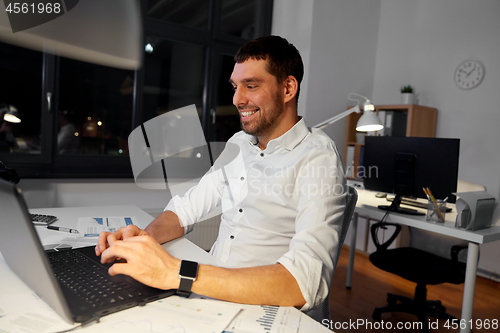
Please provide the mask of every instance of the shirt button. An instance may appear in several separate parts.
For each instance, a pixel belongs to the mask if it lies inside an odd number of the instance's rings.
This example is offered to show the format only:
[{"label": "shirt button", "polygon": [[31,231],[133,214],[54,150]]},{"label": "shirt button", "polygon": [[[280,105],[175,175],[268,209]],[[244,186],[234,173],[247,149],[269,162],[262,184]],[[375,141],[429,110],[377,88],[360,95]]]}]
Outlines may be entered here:
[{"label": "shirt button", "polygon": [[242,213],[243,211],[242,207],[241,209],[240,207],[239,212]]},{"label": "shirt button", "polygon": [[234,235],[232,235],[231,234],[230,239],[234,239]]},{"label": "shirt button", "polygon": [[242,182],[245,178],[244,177],[240,177],[240,179]]},{"label": "shirt button", "polygon": [[264,153],[260,153],[260,156],[263,157],[264,157]]}]

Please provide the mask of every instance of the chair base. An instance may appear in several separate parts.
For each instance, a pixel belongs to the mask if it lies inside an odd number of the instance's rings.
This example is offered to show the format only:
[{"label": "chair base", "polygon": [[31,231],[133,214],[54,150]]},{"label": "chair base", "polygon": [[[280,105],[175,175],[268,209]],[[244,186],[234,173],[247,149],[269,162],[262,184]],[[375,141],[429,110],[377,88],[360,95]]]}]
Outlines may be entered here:
[{"label": "chair base", "polygon": [[384,307],[377,308],[373,311],[372,318],[375,321],[380,321],[382,313],[393,312],[401,312],[415,315],[422,324],[422,332],[427,333],[429,332],[427,317],[431,317],[439,319],[446,319],[453,320],[457,318],[445,312],[446,308],[442,305],[440,301],[430,301],[426,300],[426,290],[425,285],[417,285],[414,299],[403,296],[388,293],[387,303],[390,304]]}]

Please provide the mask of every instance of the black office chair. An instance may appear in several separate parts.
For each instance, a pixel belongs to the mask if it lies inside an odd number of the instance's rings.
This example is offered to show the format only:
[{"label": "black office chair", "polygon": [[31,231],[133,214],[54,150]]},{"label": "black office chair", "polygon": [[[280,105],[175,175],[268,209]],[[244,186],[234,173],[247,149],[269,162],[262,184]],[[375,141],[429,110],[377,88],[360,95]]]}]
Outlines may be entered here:
[{"label": "black office chair", "polygon": [[[427,291],[426,286],[447,283],[460,284],[465,281],[465,275],[466,263],[459,261],[459,252],[468,246],[452,245],[444,241],[438,240],[430,245],[436,247],[427,252],[414,246],[431,242],[420,239],[417,243],[410,234],[410,246],[391,249],[387,249],[401,231],[401,226],[397,224],[382,222],[371,225],[371,235],[377,250],[369,256],[370,261],[377,267],[383,270],[397,275],[416,283],[415,293],[413,299],[399,295],[388,293],[387,306],[374,309],[372,320],[380,321],[382,313],[391,312],[403,312],[415,315],[422,324],[422,332],[429,332],[427,317],[433,317],[439,319],[448,319],[452,320],[456,318],[445,312],[446,308],[438,301],[428,301],[426,297]],[[396,228],[387,241],[380,243],[379,238],[381,233],[389,232],[387,226]],[[449,254],[441,253],[435,248],[444,244]],[[410,228],[410,232],[419,234],[420,230]]]}]

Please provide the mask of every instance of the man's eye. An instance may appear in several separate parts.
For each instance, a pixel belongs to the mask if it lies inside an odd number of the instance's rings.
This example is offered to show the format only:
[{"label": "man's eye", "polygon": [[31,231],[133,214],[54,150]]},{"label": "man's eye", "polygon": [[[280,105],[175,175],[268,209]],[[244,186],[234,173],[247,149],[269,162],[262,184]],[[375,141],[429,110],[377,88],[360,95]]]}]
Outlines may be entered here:
[{"label": "man's eye", "polygon": [[254,89],[258,86],[252,85],[248,85],[247,88],[250,89]]}]

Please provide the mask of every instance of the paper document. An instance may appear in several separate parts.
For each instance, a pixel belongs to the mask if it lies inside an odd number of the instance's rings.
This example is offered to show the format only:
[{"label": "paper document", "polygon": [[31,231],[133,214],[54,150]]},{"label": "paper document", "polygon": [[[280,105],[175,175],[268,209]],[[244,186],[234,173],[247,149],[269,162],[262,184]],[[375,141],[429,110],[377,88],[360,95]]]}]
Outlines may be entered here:
[{"label": "paper document", "polygon": [[87,237],[69,236],[70,234],[66,235],[66,233],[56,233],[58,234],[51,235],[42,239],[42,243],[45,250],[65,248],[67,246],[73,248],[78,248],[95,245],[97,244],[97,238],[93,237]]},{"label": "paper document", "polygon": [[57,332],[69,329],[75,327],[64,320],[51,308],[32,291],[22,293],[6,296],[0,296],[0,325],[0,332],[6,332],[13,333],[17,332],[40,333],[48,333]]},{"label": "paper document", "polygon": [[110,232],[114,232],[121,227],[125,227],[129,225],[138,225],[136,217],[119,217],[116,216],[112,217],[82,217],[78,219],[77,229],[82,237],[98,237],[101,232],[106,231]]},{"label": "paper document", "polygon": [[129,333],[156,332],[209,333],[221,333],[242,308],[237,304],[210,300],[198,299],[189,299],[176,296],[172,296],[155,302],[149,303],[143,307],[137,307],[110,315],[102,318],[99,324],[95,324],[86,328],[84,332]]},{"label": "paper document", "polygon": [[228,333],[297,333],[299,326],[302,312],[292,307],[262,306],[254,305],[243,305],[243,309],[223,332]]}]

